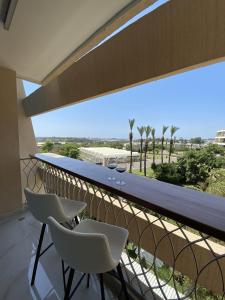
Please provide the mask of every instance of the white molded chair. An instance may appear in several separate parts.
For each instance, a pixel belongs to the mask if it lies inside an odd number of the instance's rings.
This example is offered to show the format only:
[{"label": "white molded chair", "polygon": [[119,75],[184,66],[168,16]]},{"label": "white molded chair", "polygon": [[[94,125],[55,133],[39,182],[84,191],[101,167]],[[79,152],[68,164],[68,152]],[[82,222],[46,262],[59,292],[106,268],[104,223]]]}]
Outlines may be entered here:
[{"label": "white molded chair", "polygon": [[[48,223],[52,239],[57,251],[64,262],[69,266],[70,270],[67,285],[65,291],[65,299],[70,299],[70,298],[78,287],[85,274],[88,274],[88,286],[89,284],[89,273],[100,274],[101,295],[103,300],[105,299],[104,290],[103,278],[102,274],[117,268],[123,289],[127,299],[129,298],[128,295],[120,264],[120,260],[123,249],[127,241],[128,235],[128,231],[123,228],[88,219],[82,220],[73,230],[69,230],[58,223],[53,217],[48,217]],[[84,273],[71,295],[70,292],[74,274],[74,270]]]},{"label": "white molded chair", "polygon": [[79,224],[77,217],[86,207],[86,203],[79,201],[75,201],[68,199],[59,197],[54,194],[40,194],[32,192],[29,188],[25,188],[24,191],[29,209],[35,218],[42,223],[42,227],[36,254],[34,266],[32,276],[31,285],[34,285],[35,279],[39,258],[43,254],[51,247],[53,243],[52,243],[45,249],[41,253],[41,249],[45,231],[47,220],[49,216],[53,216],[59,223],[65,224],[69,224],[70,222],[75,220],[76,224]]}]

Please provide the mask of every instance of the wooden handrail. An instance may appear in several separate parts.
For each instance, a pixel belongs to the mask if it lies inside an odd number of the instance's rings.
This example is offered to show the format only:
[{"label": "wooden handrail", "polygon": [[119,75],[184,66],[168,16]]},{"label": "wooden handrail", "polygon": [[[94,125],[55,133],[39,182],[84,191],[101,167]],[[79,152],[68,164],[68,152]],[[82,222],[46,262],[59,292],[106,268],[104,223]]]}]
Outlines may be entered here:
[{"label": "wooden handrail", "polygon": [[85,181],[115,194],[162,215],[175,220],[211,236],[219,239],[225,241],[225,198],[220,197],[178,186],[132,174],[124,173],[121,175],[126,183],[124,186],[117,186],[114,181],[109,181],[108,178],[113,173],[108,168],[91,163],[57,155],[43,154],[39,154],[31,155],[31,157],[61,170],[71,175],[79,178]]}]

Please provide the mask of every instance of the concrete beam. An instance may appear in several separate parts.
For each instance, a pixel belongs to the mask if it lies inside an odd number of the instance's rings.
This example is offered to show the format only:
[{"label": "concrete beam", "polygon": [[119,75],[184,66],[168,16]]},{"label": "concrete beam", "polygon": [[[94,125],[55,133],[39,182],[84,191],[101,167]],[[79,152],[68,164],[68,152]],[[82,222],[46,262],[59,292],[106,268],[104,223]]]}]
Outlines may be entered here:
[{"label": "concrete beam", "polygon": [[46,76],[42,82],[39,82],[39,84],[45,85],[49,83],[50,81],[54,79],[62,73],[75,62],[94,48],[101,42],[119,28],[136,15],[152,4],[158,0],[134,0],[110,20],[100,28],[83,43],[76,49],[64,60],[49,74]]},{"label": "concrete beam", "polygon": [[24,99],[23,104],[27,116],[32,116],[68,105],[83,101],[139,84],[209,64],[224,60],[225,56],[225,20],[224,16],[225,6],[225,0],[171,0],[133,24],[76,62],[57,78]]}]

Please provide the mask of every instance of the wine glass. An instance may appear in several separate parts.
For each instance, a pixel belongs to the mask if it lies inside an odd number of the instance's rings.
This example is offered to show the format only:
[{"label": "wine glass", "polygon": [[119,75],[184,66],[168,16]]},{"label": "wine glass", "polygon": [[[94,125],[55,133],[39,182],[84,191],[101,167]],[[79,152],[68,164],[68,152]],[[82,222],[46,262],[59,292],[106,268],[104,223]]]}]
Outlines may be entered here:
[{"label": "wine glass", "polygon": [[[109,159],[107,163],[107,167],[111,170],[114,170],[117,166],[116,159],[112,158],[110,159]],[[108,180],[115,180],[116,179],[113,175],[112,177],[110,176],[109,175]]]},{"label": "wine glass", "polygon": [[95,163],[96,165],[100,165],[101,166],[103,164],[101,159],[99,157],[95,157]]},{"label": "wine glass", "polygon": [[[116,171],[121,174],[125,172],[127,168],[127,163],[125,162],[121,162],[121,164],[120,162],[116,168]],[[117,182],[116,180],[116,184],[122,186],[126,184],[126,182],[121,179],[121,175],[120,174],[120,178]]]}]

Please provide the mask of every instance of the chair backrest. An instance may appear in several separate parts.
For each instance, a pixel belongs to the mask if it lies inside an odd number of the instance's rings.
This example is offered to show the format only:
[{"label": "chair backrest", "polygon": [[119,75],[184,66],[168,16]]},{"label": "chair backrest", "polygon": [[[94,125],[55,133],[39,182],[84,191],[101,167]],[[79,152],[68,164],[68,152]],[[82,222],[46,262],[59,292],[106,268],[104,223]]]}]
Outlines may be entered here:
[{"label": "chair backrest", "polygon": [[53,194],[41,194],[32,192],[30,189],[26,188],[25,187],[24,191],[27,201],[28,207],[31,212],[35,218],[39,221],[43,223],[47,223],[47,219],[49,216],[53,216],[57,221],[61,223],[67,221],[67,217],[64,212],[62,205],[57,195]]},{"label": "chair backrest", "polygon": [[89,273],[104,273],[111,270],[115,267],[115,263],[112,257],[107,237],[103,234],[83,233],[79,233],[68,229],[64,227],[56,221],[53,217],[48,217],[48,223],[50,230],[51,236],[57,251],[60,256],[64,261],[67,264],[72,268],[80,272]]}]

